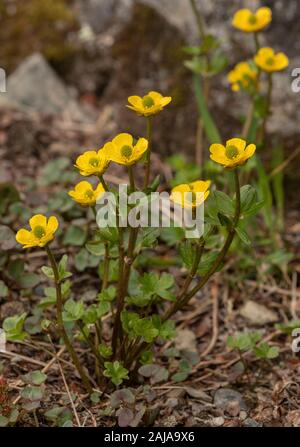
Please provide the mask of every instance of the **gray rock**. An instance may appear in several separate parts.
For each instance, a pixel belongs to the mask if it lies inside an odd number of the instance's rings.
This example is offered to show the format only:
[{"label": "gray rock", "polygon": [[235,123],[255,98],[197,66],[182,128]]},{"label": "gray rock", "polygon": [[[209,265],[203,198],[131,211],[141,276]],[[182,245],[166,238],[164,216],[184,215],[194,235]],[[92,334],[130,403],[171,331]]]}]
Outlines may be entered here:
[{"label": "gray rock", "polygon": [[197,352],[197,344],[196,337],[193,331],[192,331],[188,329],[183,329],[178,331],[177,330],[177,335],[175,339],[175,347],[180,351],[186,351]]},{"label": "gray rock", "polygon": [[276,313],[272,310],[268,309],[266,306],[259,304],[254,301],[247,301],[241,309],[239,314],[246,319],[252,324],[261,326],[278,321],[278,317]]},{"label": "gray rock", "polygon": [[75,99],[71,96],[66,86],[40,53],[35,53],[23,61],[16,71],[9,76],[7,82],[7,93],[0,94],[0,106],[8,106],[30,112],[35,112],[52,115],[62,115],[67,119],[77,121],[86,121],[86,118]]},{"label": "gray rock", "polygon": [[214,405],[218,408],[220,408],[225,411],[230,408],[236,403],[237,403],[241,411],[242,410],[247,411],[248,409],[247,405],[244,400],[241,394],[238,392],[234,390],[225,388],[221,388],[216,391],[214,395]]}]

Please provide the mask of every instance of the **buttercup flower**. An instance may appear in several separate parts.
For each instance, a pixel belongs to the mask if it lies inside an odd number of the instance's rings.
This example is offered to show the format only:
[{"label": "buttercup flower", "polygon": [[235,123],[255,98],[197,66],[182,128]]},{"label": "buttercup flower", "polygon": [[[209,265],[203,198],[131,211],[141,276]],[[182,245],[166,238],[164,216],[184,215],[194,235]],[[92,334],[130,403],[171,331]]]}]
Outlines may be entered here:
[{"label": "buttercup flower", "polygon": [[139,114],[147,117],[156,114],[160,112],[172,101],[172,97],[164,97],[159,93],[151,90],[148,94],[143,97],[137,96],[130,96],[127,101],[131,104],[126,106]]},{"label": "buttercup flower", "polygon": [[242,139],[237,138],[233,138],[226,142],[226,147],[220,144],[212,144],[210,147],[210,151],[211,153],[210,158],[214,161],[230,169],[234,168],[245,163],[255,152],[256,148],[256,144],[251,144],[246,147],[246,142]]},{"label": "buttercup flower", "polygon": [[129,134],[125,133],[121,133],[113,139],[110,144],[109,155],[110,160],[119,164],[130,166],[139,160],[148,149],[148,141],[144,138],[140,138],[134,146],[133,137]]},{"label": "buttercup flower", "polygon": [[272,12],[270,8],[266,7],[261,7],[254,13],[248,9],[241,9],[235,13],[232,23],[234,27],[245,32],[257,32],[263,29],[271,22],[272,18]]},{"label": "buttercup flower", "polygon": [[79,169],[80,174],[84,176],[89,176],[94,174],[97,175],[101,175],[105,171],[108,166],[109,162],[108,155],[108,151],[109,145],[108,147],[106,143],[103,148],[97,151],[87,151],[85,152],[77,158],[75,166]]},{"label": "buttercup flower", "polygon": [[242,88],[247,89],[256,82],[257,78],[257,70],[251,66],[248,62],[241,62],[236,65],[233,70],[229,72],[228,77],[229,82],[232,84],[232,90],[238,91]]},{"label": "buttercup flower", "polygon": [[58,227],[58,221],[56,217],[52,216],[47,220],[46,216],[38,214],[34,216],[29,220],[29,224],[31,228],[31,231],[24,229],[19,230],[16,235],[17,242],[23,245],[23,248],[28,248],[37,246],[40,247],[44,247],[48,243],[54,238],[54,234]]},{"label": "buttercup flower", "polygon": [[276,71],[280,71],[284,69],[288,66],[289,62],[288,58],[285,54],[281,52],[276,54],[273,49],[268,47],[265,47],[260,49],[254,58],[256,65],[263,70],[270,73]]},{"label": "buttercup flower", "polygon": [[95,205],[97,200],[105,191],[104,187],[100,182],[95,190],[94,190],[92,186],[89,182],[85,181],[82,181],[75,186],[74,190],[69,191],[69,193],[68,193],[75,201],[83,206],[91,206]]},{"label": "buttercup flower", "polygon": [[194,208],[200,205],[205,201],[209,194],[208,190],[212,181],[203,181],[199,180],[188,184],[182,184],[177,186],[172,189],[171,196],[171,200],[175,203],[185,208]]}]

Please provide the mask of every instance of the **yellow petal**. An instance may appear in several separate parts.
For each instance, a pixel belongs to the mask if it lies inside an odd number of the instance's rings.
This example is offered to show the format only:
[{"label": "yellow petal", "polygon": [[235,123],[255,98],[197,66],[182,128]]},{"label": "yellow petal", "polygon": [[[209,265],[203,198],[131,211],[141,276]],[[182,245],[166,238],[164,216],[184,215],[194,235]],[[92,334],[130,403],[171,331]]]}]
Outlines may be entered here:
[{"label": "yellow petal", "polygon": [[95,191],[95,195],[96,201],[105,191],[105,190],[102,184],[103,183],[99,183]]},{"label": "yellow petal", "polygon": [[143,107],[142,98],[140,96],[134,95],[136,96],[130,96],[128,99],[128,101],[132,106],[141,108]]},{"label": "yellow petal", "polygon": [[256,150],[256,146],[255,144],[251,144],[247,146],[244,152],[244,155],[245,159],[248,159],[253,156]]},{"label": "yellow petal", "polygon": [[239,10],[234,14],[234,15],[232,23],[234,27],[240,28],[241,26],[243,27],[248,21],[252,13],[251,12],[249,9],[244,8]]},{"label": "yellow petal", "polygon": [[149,95],[153,100],[155,104],[156,106],[156,104],[160,104],[161,101],[163,97],[164,96],[159,93],[155,91],[151,91],[148,93],[148,97]]},{"label": "yellow petal", "polygon": [[206,181],[199,180],[192,183],[194,189],[192,189],[196,192],[206,192],[209,187],[210,187],[211,183],[211,181],[210,180]]},{"label": "yellow petal", "polygon": [[25,229],[22,229],[18,231],[16,235],[16,240],[19,244],[27,246],[34,246],[35,244],[36,239],[33,234],[33,233]]},{"label": "yellow petal", "polygon": [[164,107],[169,104],[172,100],[172,97],[165,97],[161,99],[161,106]]},{"label": "yellow petal", "polygon": [[226,142],[226,147],[229,146],[235,146],[238,150],[240,154],[245,149],[246,145],[246,141],[242,139],[236,138],[232,138]]},{"label": "yellow petal", "polygon": [[39,247],[43,247],[48,243],[54,239],[54,236],[52,232],[50,232],[48,233],[40,239],[39,238],[38,245]]},{"label": "yellow petal", "polygon": [[50,219],[49,217],[48,222],[46,228],[46,233],[51,233],[53,234],[57,229],[59,224],[57,218],[54,216],[50,216]]},{"label": "yellow petal", "polygon": [[262,7],[257,10],[256,15],[257,19],[261,25],[265,26],[271,22],[272,18],[272,12],[270,8],[266,7]]},{"label": "yellow petal", "polygon": [[277,70],[282,70],[286,68],[289,64],[289,60],[287,56],[283,53],[281,52],[276,55],[275,61],[275,65]]},{"label": "yellow petal", "polygon": [[138,156],[139,158],[145,153],[148,148],[148,140],[144,138],[140,138],[137,142],[136,146],[134,148],[134,154]]},{"label": "yellow petal", "polygon": [[88,190],[92,190],[92,185],[87,181],[80,181],[75,187],[75,191],[79,193],[84,193]]},{"label": "yellow petal", "polygon": [[112,140],[113,145],[118,146],[116,147],[122,148],[123,146],[127,146],[127,145],[131,147],[133,143],[133,136],[127,133],[122,133],[118,135]]},{"label": "yellow petal", "polygon": [[46,216],[39,214],[34,216],[29,220],[29,224],[32,230],[37,226],[40,226],[46,228],[47,223],[47,219]]}]

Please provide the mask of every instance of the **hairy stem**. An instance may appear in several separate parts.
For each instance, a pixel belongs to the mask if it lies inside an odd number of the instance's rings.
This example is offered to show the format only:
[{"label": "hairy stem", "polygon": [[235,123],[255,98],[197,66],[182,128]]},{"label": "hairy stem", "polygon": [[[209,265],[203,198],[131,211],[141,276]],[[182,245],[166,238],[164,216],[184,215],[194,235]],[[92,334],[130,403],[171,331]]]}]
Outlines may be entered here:
[{"label": "hairy stem", "polygon": [[62,313],[63,311],[63,301],[61,287],[61,282],[59,277],[59,273],[57,264],[52,252],[48,244],[45,248],[53,271],[56,291],[56,301],[57,321],[58,327],[66,347],[79,374],[86,389],[89,394],[93,393],[92,392],[92,388],[88,378],[84,371],[84,370],[75,351],[66,331],[64,325]]},{"label": "hairy stem", "polygon": [[182,309],[189,301],[207,282],[210,278],[218,269],[222,263],[231,245],[235,235],[235,230],[238,223],[239,222],[241,205],[240,200],[240,190],[239,179],[237,170],[234,170],[235,183],[236,197],[235,213],[233,221],[224,244],[218,256],[213,264],[208,271],[194,288],[183,297],[180,301],[176,301],[167,311],[162,318],[164,322],[171,317],[175,313],[180,309]]}]

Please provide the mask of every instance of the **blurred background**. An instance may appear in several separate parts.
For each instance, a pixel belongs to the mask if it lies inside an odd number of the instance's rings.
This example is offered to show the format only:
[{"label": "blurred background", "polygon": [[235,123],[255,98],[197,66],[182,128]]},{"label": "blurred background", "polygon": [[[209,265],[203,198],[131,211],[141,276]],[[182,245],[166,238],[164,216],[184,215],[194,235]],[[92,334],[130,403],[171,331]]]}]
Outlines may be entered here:
[{"label": "blurred background", "polygon": [[[9,159],[24,167],[24,157],[51,158],[58,154],[73,155],[88,147],[100,147],[104,141],[122,131],[129,131],[136,135],[144,135],[144,121],[125,107],[127,97],[132,94],[144,95],[148,90],[155,89],[174,98],[171,107],[161,115],[155,126],[154,149],[158,155],[157,162],[162,161],[162,156],[180,153],[193,157],[196,136],[198,115],[192,84],[192,73],[185,66],[186,55],[182,47],[197,44],[198,31],[189,0],[0,0],[0,65],[7,74],[7,93],[0,93],[0,155],[3,162],[0,174],[4,180],[15,175]],[[263,2],[256,0],[196,0],[208,27],[221,41],[222,49],[227,64],[226,73],[240,60],[251,57],[254,51],[252,39],[247,35],[233,29],[231,23],[234,12],[241,7],[256,8],[263,5],[272,7],[274,20],[262,37],[262,42],[288,54],[291,62],[288,70],[275,76],[275,85],[273,115],[268,126],[269,133],[283,142],[287,154],[300,143],[300,93],[292,93],[291,86],[293,68],[300,67],[299,34],[300,2],[296,0],[267,0]],[[225,74],[213,77],[210,102],[210,110],[221,130],[223,138],[230,137],[240,130],[242,117],[247,107],[247,99],[242,94],[232,93]],[[296,159],[288,168],[286,180],[288,200],[298,207],[297,178],[299,163]],[[204,149],[207,157],[208,142]]]}]

